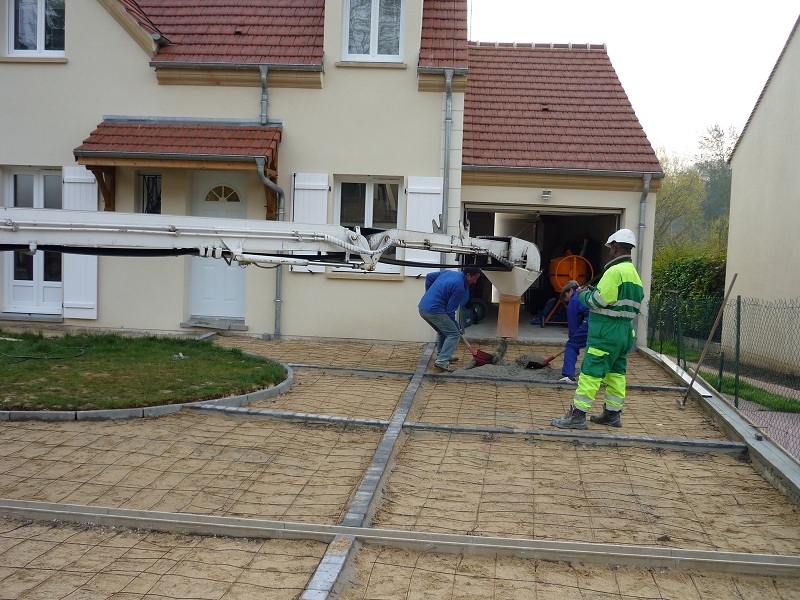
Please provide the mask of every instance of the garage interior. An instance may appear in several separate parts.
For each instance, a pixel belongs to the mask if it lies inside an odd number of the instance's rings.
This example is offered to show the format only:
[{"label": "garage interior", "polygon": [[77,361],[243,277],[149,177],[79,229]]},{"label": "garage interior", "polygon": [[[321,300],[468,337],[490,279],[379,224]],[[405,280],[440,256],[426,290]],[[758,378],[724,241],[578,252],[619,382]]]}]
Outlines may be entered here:
[{"label": "garage interior", "polygon": [[[562,285],[568,280],[567,273],[585,273],[587,281],[600,273],[608,258],[604,243],[611,234],[619,228],[620,216],[619,211],[608,211],[542,208],[536,206],[522,212],[518,206],[498,210],[494,204],[492,207],[470,206],[465,207],[464,219],[471,236],[511,236],[535,243],[540,250],[542,274],[523,296],[520,314],[520,324],[527,324],[542,312],[549,300],[553,300],[547,308],[549,314],[557,301],[560,290],[553,287]],[[499,299],[497,291],[484,276],[471,291],[471,299],[478,299],[482,301],[476,311],[476,322],[491,327],[496,325]],[[559,314],[544,315],[546,325],[560,325]]]}]

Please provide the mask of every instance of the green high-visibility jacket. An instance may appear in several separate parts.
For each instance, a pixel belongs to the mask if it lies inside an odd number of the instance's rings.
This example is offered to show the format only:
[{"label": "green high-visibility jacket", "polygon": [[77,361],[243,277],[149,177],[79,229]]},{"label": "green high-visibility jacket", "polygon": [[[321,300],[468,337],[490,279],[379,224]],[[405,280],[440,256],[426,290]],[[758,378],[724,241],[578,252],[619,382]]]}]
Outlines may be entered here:
[{"label": "green high-visibility jacket", "polygon": [[640,311],[644,295],[641,279],[634,266],[629,255],[616,258],[606,265],[604,273],[595,290],[586,290],[580,294],[580,300],[591,310],[590,327],[594,319],[601,321],[608,319],[627,319],[629,323]]}]

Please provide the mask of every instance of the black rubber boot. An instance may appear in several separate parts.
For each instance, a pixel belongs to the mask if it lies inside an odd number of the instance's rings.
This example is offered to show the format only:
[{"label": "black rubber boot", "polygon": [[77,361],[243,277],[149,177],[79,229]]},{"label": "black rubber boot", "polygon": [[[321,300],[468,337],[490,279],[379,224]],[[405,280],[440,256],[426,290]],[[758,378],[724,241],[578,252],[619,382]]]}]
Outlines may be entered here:
[{"label": "black rubber boot", "polygon": [[588,429],[588,425],[586,421],[586,413],[571,405],[570,411],[562,418],[553,418],[550,424],[556,427],[564,429],[579,429],[583,430]]},{"label": "black rubber boot", "polygon": [[602,415],[592,415],[590,418],[591,422],[615,427],[622,427],[621,418],[621,411],[609,411],[604,404],[604,409]]}]

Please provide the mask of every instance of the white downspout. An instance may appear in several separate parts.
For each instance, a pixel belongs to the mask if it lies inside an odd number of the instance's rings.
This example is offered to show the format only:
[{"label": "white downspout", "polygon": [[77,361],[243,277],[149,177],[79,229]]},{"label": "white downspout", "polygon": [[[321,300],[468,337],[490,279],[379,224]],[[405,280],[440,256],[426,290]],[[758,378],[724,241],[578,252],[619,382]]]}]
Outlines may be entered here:
[{"label": "white downspout", "polygon": [[[452,82],[454,73],[454,69],[445,69],[446,107],[444,126],[443,184],[441,225],[441,233],[447,234],[448,221],[447,216],[449,204],[450,178],[451,135],[452,129]],[[446,260],[446,254],[442,253],[440,262],[444,264]]]},{"label": "white downspout", "polygon": [[268,73],[268,67],[265,65],[260,65],[259,68],[261,79],[261,87],[262,91],[261,100],[261,125],[267,125],[268,121],[267,113],[268,99],[267,85]]},{"label": "white downspout", "polygon": [[[643,190],[640,199],[640,214],[638,232],[638,239],[639,247],[637,250],[636,270],[641,274],[642,264],[642,258],[643,254],[642,247],[645,231],[646,200],[649,193],[650,185],[652,177],[652,173],[645,173],[643,176]],[[638,333],[639,327],[639,320],[637,317],[634,329],[635,333],[633,349],[637,349],[639,337]]]},{"label": "white downspout", "polygon": [[[267,177],[264,171],[267,160],[263,157],[256,157],[257,171],[259,177],[262,183],[274,191],[278,196],[278,221],[284,221],[285,199],[285,195],[283,189]],[[275,310],[275,319],[273,339],[277,340],[281,340],[281,315],[282,293],[282,265],[277,265],[276,271]]]},{"label": "white downspout", "polygon": [[644,235],[645,229],[646,199],[649,194],[650,185],[652,177],[652,173],[645,173],[643,176],[643,191],[640,200],[640,209],[639,230],[638,241],[639,239],[640,248],[637,254],[637,271],[641,273],[642,261],[642,257],[641,246]]}]

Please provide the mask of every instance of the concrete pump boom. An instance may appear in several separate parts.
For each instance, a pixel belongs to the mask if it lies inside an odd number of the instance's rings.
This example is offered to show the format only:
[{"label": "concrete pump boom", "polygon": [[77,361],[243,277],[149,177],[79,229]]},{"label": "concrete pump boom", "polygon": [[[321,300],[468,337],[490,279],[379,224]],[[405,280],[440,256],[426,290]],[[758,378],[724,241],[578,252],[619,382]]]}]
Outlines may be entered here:
[{"label": "concrete pump boom", "polygon": [[34,253],[38,250],[83,254],[147,256],[170,255],[188,255],[221,259],[244,266],[249,264],[290,265],[320,264],[373,271],[380,261],[431,267],[458,267],[452,264],[409,263],[383,256],[389,248],[406,248],[476,257],[470,263],[480,267],[501,295],[501,312],[504,297],[514,299],[518,313],[519,298],[541,273],[539,249],[533,243],[513,237],[473,237],[403,230],[372,230],[350,229],[336,225],[257,220],[225,219],[191,216],[0,207],[0,251],[14,250]]},{"label": "concrete pump boom", "polygon": [[[0,208],[0,249],[34,251],[42,249],[89,254],[188,254],[237,262],[243,265],[254,263],[306,265],[310,263],[325,263],[373,271],[388,248],[399,247],[487,258],[483,265],[489,270],[509,271],[518,268],[539,274],[540,256],[535,244],[516,238],[506,237],[470,237],[394,229],[375,233],[334,225],[235,219],[212,219],[207,217],[19,208]],[[304,253],[300,258],[285,254],[289,252]]]}]

